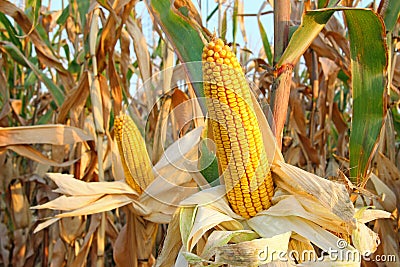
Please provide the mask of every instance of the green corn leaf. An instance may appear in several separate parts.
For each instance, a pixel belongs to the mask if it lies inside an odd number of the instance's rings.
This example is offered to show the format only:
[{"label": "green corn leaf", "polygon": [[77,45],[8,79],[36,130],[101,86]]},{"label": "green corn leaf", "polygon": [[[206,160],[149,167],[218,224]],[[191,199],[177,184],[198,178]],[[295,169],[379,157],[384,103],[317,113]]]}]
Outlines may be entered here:
[{"label": "green corn leaf", "polygon": [[268,60],[268,62],[271,66],[273,62],[273,57],[271,48],[269,43],[268,36],[263,25],[261,21],[261,17],[260,16],[262,11],[266,5],[266,1],[261,7],[258,14],[257,15],[258,24],[261,37],[263,45],[264,50]]},{"label": "green corn leaf", "polygon": [[26,77],[24,85],[25,89],[26,89],[33,86],[38,82],[38,78],[37,77],[33,71],[31,71]]},{"label": "green corn leaf", "polygon": [[68,5],[67,5],[62,12],[62,13],[58,19],[57,20],[57,24],[64,25],[66,21],[70,14],[69,15],[70,10],[70,6]]},{"label": "green corn leaf", "polygon": [[39,24],[39,20],[40,10],[42,5],[41,0],[30,0],[26,1],[26,11],[32,11],[27,13],[31,16],[32,24],[33,25],[35,26]]},{"label": "green corn leaf", "polygon": [[[24,59],[24,57],[17,47],[12,43],[10,42],[5,42],[3,43],[7,43],[10,45],[5,45],[3,46],[3,50],[14,60],[19,64],[25,67],[29,67],[29,66]],[[14,47],[11,47],[11,43],[12,45]],[[15,46],[15,50],[14,48]]]},{"label": "green corn leaf", "polygon": [[[162,29],[171,43],[180,60],[185,63],[192,62],[200,62],[202,59],[201,55],[204,44],[200,36],[199,30],[188,20],[180,14],[175,12],[173,8],[171,8],[171,0],[147,0],[146,2],[151,13],[156,21]],[[202,80],[202,74],[200,64],[186,64],[185,67],[192,82],[197,96],[202,98],[204,95],[202,84],[198,82]],[[204,105],[201,103],[204,112]]]},{"label": "green corn leaf", "polygon": [[0,49],[2,49],[10,56],[16,61],[22,65],[29,67],[46,86],[50,92],[52,94],[57,105],[57,107],[60,107],[64,101],[65,96],[62,90],[50,79],[34,64],[22,54],[22,53],[13,43],[5,41],[0,41]]},{"label": "green corn leaf", "polygon": [[303,53],[305,52],[315,38],[321,31],[324,27],[327,22],[336,10],[330,9],[324,9],[317,11],[311,11],[307,12],[303,18],[303,22],[301,26],[295,31],[286,49],[277,64],[277,66],[281,66],[287,64],[295,64]]},{"label": "green corn leaf", "polygon": [[[385,84],[386,82],[385,75],[387,67],[387,52],[385,44],[385,32],[383,23],[378,14],[369,9],[351,8],[329,8],[319,10],[309,11],[303,18],[303,23],[293,35],[288,46],[277,65],[279,67],[288,64],[295,64],[314,39],[324,27],[327,22],[334,12],[339,11],[344,12],[348,28],[348,33],[350,41],[351,58],[353,109],[351,130],[349,146],[350,154],[350,172],[351,180],[355,183],[363,182],[367,175],[368,169],[376,148],[379,136],[386,112],[385,97]],[[368,25],[368,30],[365,30],[365,25]]]},{"label": "green corn leaf", "polygon": [[218,10],[219,9],[219,5],[218,4],[208,16],[207,15],[206,22],[208,22]]},{"label": "green corn leaf", "polygon": [[[204,45],[199,35],[199,33],[191,23],[179,14],[174,12],[171,6],[171,1],[167,0],[155,1],[153,0],[148,2],[150,9],[156,20],[168,37],[168,39],[172,42],[181,61],[186,62],[201,61],[202,50]],[[188,45],[188,40],[190,40],[190,45]]]},{"label": "green corn leaf", "polygon": [[384,20],[386,28],[389,31],[393,31],[395,27],[399,17],[400,13],[400,1],[398,0],[389,0],[387,5],[386,10],[384,14]]},{"label": "green corn leaf", "polygon": [[337,5],[340,1],[341,0],[318,0],[318,8],[333,7]]},{"label": "green corn leaf", "polygon": [[9,40],[15,45],[19,48],[21,49],[22,47],[20,40],[17,37],[18,34],[17,33],[14,27],[6,16],[2,13],[0,13],[0,21],[3,25],[5,28],[8,34]]},{"label": "green corn leaf", "polygon": [[[385,92],[385,84],[386,82],[385,75],[387,64],[386,49],[384,41],[384,27],[381,21],[374,12],[367,10],[346,10],[345,14],[349,32],[352,68],[353,110],[351,131],[350,138],[350,174],[353,182],[357,181],[357,183],[366,178],[368,168],[374,154],[386,113]],[[364,25],[368,25],[367,32]]]},{"label": "green corn leaf", "polygon": [[49,124],[51,121],[52,116],[53,118],[54,111],[53,109],[49,109],[44,115],[40,117],[38,121],[37,120],[36,125],[40,125]]},{"label": "green corn leaf", "polygon": [[80,17],[82,25],[86,25],[86,16],[89,11],[90,3],[90,1],[77,1],[78,5],[78,10]]}]

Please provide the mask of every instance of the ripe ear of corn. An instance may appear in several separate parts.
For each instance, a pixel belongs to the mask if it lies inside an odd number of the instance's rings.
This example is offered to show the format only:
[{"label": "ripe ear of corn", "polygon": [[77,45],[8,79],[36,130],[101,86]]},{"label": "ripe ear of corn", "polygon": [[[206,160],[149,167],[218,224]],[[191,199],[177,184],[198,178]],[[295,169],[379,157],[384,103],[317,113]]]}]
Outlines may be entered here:
[{"label": "ripe ear of corn", "polygon": [[216,39],[207,44],[203,50],[203,80],[204,92],[207,99],[207,107],[212,123],[214,138],[217,148],[217,154],[226,188],[228,201],[235,212],[245,218],[251,218],[261,211],[270,207],[273,194],[273,183],[261,133],[252,103],[250,89],[240,65],[230,47],[224,44],[221,39]]},{"label": "ripe ear of corn", "polygon": [[135,190],[140,194],[141,194],[146,187],[154,180],[154,176],[151,162],[148,155],[143,137],[133,121],[128,115],[122,113],[115,117],[114,124],[115,138],[117,143],[124,171],[126,182]]}]

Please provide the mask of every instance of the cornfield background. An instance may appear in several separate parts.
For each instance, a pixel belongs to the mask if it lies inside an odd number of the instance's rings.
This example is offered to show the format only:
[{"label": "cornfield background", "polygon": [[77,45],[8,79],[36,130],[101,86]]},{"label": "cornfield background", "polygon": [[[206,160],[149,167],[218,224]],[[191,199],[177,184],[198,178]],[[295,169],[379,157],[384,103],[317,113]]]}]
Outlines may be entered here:
[{"label": "cornfield background", "polygon": [[[236,54],[269,121],[286,162],[327,179],[346,184],[353,202],[359,201],[365,206],[375,206],[390,213],[392,218],[373,221],[366,225],[379,234],[381,243],[376,253],[396,256],[400,262],[399,208],[400,204],[400,152],[399,148],[400,116],[400,91],[399,24],[400,0],[364,1],[349,0],[335,1],[254,1],[232,0],[204,1],[177,0],[111,1],[62,1],[60,10],[50,10],[51,2],[27,0],[23,4],[0,0],[0,266],[151,266],[163,247],[168,224],[160,224],[154,236],[153,258],[132,262],[132,250],[140,251],[148,234],[129,230],[130,211],[124,207],[101,213],[64,218],[47,228],[33,232],[40,222],[58,213],[50,210],[37,210],[30,207],[45,203],[58,197],[55,184],[45,173],[72,174],[75,178],[87,182],[124,180],[124,173],[114,141],[114,118],[121,112],[131,115],[145,139],[148,152],[153,165],[160,161],[166,148],[195,128],[206,125],[202,117],[206,110],[202,98],[201,66],[189,62],[201,62],[204,43],[216,35],[225,40]],[[212,164],[202,172],[202,181],[211,182],[218,176],[218,168],[212,152],[202,151]],[[362,262],[362,266],[398,266],[394,263]],[[244,5],[257,6],[258,14],[244,14]],[[244,22],[249,19],[257,21],[258,29],[247,29]],[[250,50],[256,46],[250,43],[248,35],[262,44],[260,50]],[[266,25],[261,19],[266,16],[274,16],[274,25]],[[137,244],[129,243],[129,235],[136,235]]]}]

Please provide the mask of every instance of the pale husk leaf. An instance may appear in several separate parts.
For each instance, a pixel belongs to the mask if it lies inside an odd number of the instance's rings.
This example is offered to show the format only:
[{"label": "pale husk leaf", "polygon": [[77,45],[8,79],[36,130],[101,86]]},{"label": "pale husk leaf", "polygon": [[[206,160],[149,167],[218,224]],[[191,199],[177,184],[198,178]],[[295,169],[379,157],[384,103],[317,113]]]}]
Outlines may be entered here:
[{"label": "pale husk leaf", "polygon": [[356,229],[352,230],[352,240],[355,247],[363,254],[375,252],[380,243],[379,235],[373,231],[364,224],[377,219],[391,218],[391,213],[381,210],[368,209],[368,207],[363,207],[365,208],[358,209],[354,217],[357,219]]},{"label": "pale husk leaf", "polygon": [[36,233],[46,228],[59,220],[61,219],[59,218],[50,218],[48,219],[42,223],[39,224],[35,229],[33,233]]},{"label": "pale husk leaf", "polygon": [[[227,226],[223,224],[229,221],[232,232],[249,227],[263,238],[270,238],[291,231],[310,241],[321,248],[328,251],[329,248],[335,248],[341,239],[319,226],[317,223],[325,223],[331,219],[331,229],[337,230],[338,229],[346,233],[347,228],[340,225],[345,224],[344,220],[326,209],[322,213],[327,212],[328,214],[321,218],[305,210],[295,196],[291,195],[282,195],[275,198],[278,202],[269,209],[258,214],[257,216],[245,221],[239,216],[229,216],[232,212],[225,198],[220,195],[224,191],[224,186],[219,186],[202,191],[186,199],[182,203],[183,206],[190,206],[199,203],[203,206],[194,206],[198,208],[181,208],[187,211],[186,222],[181,220],[181,230],[183,224],[186,231],[181,231],[183,241],[187,243],[183,254],[189,262],[209,262],[208,254],[196,256],[192,250],[203,235],[211,229],[225,228]],[[312,199],[304,202],[309,204],[313,200],[318,204],[317,200]],[[345,250],[354,250],[354,248],[350,247]],[[211,198],[214,197],[214,201],[210,203]],[[288,240],[285,245],[288,246]],[[214,250],[217,250],[217,244]],[[216,264],[221,262],[213,262]]]},{"label": "pale husk leaf", "polygon": [[41,205],[31,207],[31,209],[46,209],[59,210],[68,211],[87,206],[101,198],[103,196],[100,194],[98,195],[82,196],[78,196],[70,197],[63,195],[53,200],[48,202]]},{"label": "pale husk leaf", "polygon": [[268,238],[262,238],[256,239],[249,241],[242,242],[238,244],[229,244],[216,248],[216,252],[215,261],[218,263],[227,263],[236,266],[256,266],[278,260],[277,255],[284,253],[288,250],[288,245],[291,234],[290,231],[285,233]]},{"label": "pale husk leaf", "polygon": [[243,228],[242,224],[241,224],[232,218],[224,214],[217,211],[206,206],[198,207],[196,215],[191,231],[189,235],[188,240],[186,247],[187,247],[188,251],[191,251],[203,235],[210,229],[227,221],[230,224],[225,224],[225,226],[230,228],[232,228],[228,230],[242,230]]},{"label": "pale husk leaf", "polygon": [[210,188],[211,189],[206,189],[195,194],[191,195],[180,203],[181,206],[203,206],[211,204],[209,207],[219,211],[220,212],[226,214],[230,217],[237,220],[244,220],[244,218],[237,214],[231,209],[227,200],[225,196],[226,191],[225,190],[225,186],[221,185]]},{"label": "pale husk leaf", "polygon": [[197,212],[197,207],[191,207],[189,208],[182,208],[180,209],[179,220],[179,225],[183,246],[186,250],[188,246],[187,246],[190,233],[194,223],[195,216]]},{"label": "pale husk leaf", "polygon": [[[296,239],[301,246],[301,250],[312,248],[311,243],[326,251],[333,248],[338,248],[338,243],[344,240],[331,233],[341,233],[346,235],[354,229],[365,231],[366,226],[360,228],[358,221],[356,229],[356,220],[355,211],[344,186],[309,173],[287,164],[280,162],[272,168],[277,174],[278,188],[273,199],[274,206],[265,211],[261,212],[247,221],[233,212],[224,196],[225,190],[224,186],[218,186],[202,191],[191,196],[181,202],[181,206],[190,206],[198,208],[182,208],[187,210],[186,225],[181,219],[181,224],[185,224],[185,231],[181,231],[185,246],[180,255],[184,256],[190,263],[203,262],[209,262],[213,254],[207,253],[195,255],[192,250],[204,234],[213,229],[217,230],[225,227],[224,223],[229,222],[233,232],[244,229],[252,229],[263,238],[272,238],[283,234],[289,231],[293,233],[291,237]],[[349,245],[340,250],[339,260],[345,266],[359,265],[359,262],[347,261],[345,257],[346,253],[357,253],[355,248]],[[367,249],[376,250],[377,236],[369,234],[370,238],[361,241],[364,247],[358,246],[361,252]],[[388,217],[387,213],[379,211],[367,218]],[[213,248],[216,252],[226,240],[222,237],[221,243],[216,243]],[[212,262],[217,266],[222,262]],[[214,232],[206,238],[211,238]],[[238,265],[235,261],[232,265]]]},{"label": "pale husk leaf", "polygon": [[177,258],[174,266],[176,267],[189,266],[187,261],[184,255],[184,252],[182,247],[178,254],[178,257]]},{"label": "pale husk leaf", "polygon": [[132,189],[129,185],[122,181],[106,182],[92,182],[88,183],[74,178],[73,175],[68,174],[54,173],[49,173],[46,175],[55,182],[58,187],[54,192],[74,196],[89,196],[103,194],[128,194],[138,196],[138,193]]},{"label": "pale husk leaf", "polygon": [[145,218],[151,221],[158,222],[163,222],[166,220],[165,215],[170,219],[171,216],[175,211],[180,201],[186,197],[198,192],[198,187],[192,180],[192,175],[185,167],[187,162],[197,162],[197,148],[196,144],[200,141],[202,126],[190,132],[167,148],[160,159],[153,168],[156,178],[144,191],[144,193],[140,196],[139,201],[154,211]]},{"label": "pale husk leaf", "polygon": [[352,233],[352,240],[355,247],[362,255],[364,255],[375,252],[380,243],[380,240],[378,234],[373,231],[366,226],[365,224],[358,222],[357,223],[357,227]]},{"label": "pale husk leaf", "polygon": [[363,223],[367,223],[374,220],[379,219],[383,219],[390,218],[392,214],[386,211],[374,209],[370,209],[367,207],[363,207],[365,208],[358,209],[355,215],[355,219],[356,218],[358,222]]},{"label": "pale husk leaf", "polygon": [[322,206],[305,197],[299,196],[287,195],[283,195],[278,197],[274,197],[273,201],[278,201],[277,203],[267,210],[259,214],[267,214],[273,216],[279,216],[283,217],[288,216],[294,216],[304,218],[319,225],[323,225],[327,229],[331,231],[342,233],[347,233],[349,229],[344,225],[344,221],[340,218]]},{"label": "pale husk leaf", "polygon": [[[137,201],[125,195],[104,195],[103,197],[92,203],[88,206],[79,208],[65,213],[61,213],[55,216],[61,218],[65,217],[78,216],[93,214],[111,210],[124,206],[131,203],[134,207],[135,211],[141,215],[151,212],[144,206]],[[60,210],[62,210],[62,206],[61,208]]]},{"label": "pale husk leaf", "polygon": [[250,230],[238,230],[236,231],[213,231],[208,238],[205,246],[202,253],[201,253],[200,257],[204,259],[208,259],[215,255],[216,252],[216,248],[228,244],[228,242],[235,240],[234,242],[237,243],[253,240],[259,236],[256,233]]},{"label": "pale husk leaf", "polygon": [[[185,166],[179,163],[182,159],[182,155],[188,154],[196,145],[199,141],[200,136],[203,129],[203,127],[198,127],[187,134],[183,137],[179,139],[168,147],[164,152],[162,156],[159,161],[155,164],[154,168],[156,171],[160,171],[165,167],[173,163],[178,165],[175,166],[184,168]],[[186,159],[190,161],[192,159]]]},{"label": "pale husk leaf", "polygon": [[306,195],[315,200],[315,202],[320,204],[343,220],[348,223],[354,223],[354,208],[350,200],[346,189],[344,185],[324,179],[313,174],[286,163],[282,162],[278,162],[278,164],[273,166],[273,172],[277,173],[278,175],[275,180],[275,184],[294,195]]}]

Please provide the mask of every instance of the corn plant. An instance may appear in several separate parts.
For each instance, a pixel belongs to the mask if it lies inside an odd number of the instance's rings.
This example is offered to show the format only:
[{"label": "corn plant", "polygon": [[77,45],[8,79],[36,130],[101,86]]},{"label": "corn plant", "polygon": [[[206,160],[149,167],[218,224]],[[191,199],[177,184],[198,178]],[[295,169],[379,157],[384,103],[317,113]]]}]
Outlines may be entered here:
[{"label": "corn plant", "polygon": [[[301,1],[281,0],[252,3],[240,0],[214,1],[181,1],[159,0],[131,1],[61,1],[55,11],[43,1],[0,1],[0,265],[21,266],[47,265],[58,266],[265,266],[315,263],[372,266],[383,255],[393,257],[384,264],[394,267],[399,259],[398,212],[399,206],[399,92],[400,80],[398,46],[400,0],[365,1]],[[257,6],[259,12],[247,13],[249,5]],[[273,24],[268,25],[264,19],[274,15]],[[254,41],[261,43],[260,52],[253,47]],[[369,256],[365,258],[350,258],[344,255]],[[252,20],[256,28],[245,26]],[[335,260],[334,249],[341,251]]]}]

